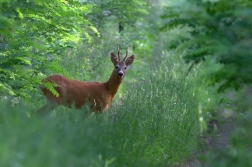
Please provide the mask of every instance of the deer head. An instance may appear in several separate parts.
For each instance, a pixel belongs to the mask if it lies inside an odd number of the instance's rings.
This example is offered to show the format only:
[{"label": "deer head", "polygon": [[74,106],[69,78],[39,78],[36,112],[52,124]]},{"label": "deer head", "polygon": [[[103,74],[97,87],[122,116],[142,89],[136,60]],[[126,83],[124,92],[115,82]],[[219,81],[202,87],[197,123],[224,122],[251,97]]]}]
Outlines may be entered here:
[{"label": "deer head", "polygon": [[128,58],[127,59],[128,52],[128,48],[127,48],[125,57],[121,60],[120,57],[120,50],[118,45],[118,56],[116,56],[116,54],[112,52],[111,55],[111,60],[114,66],[116,71],[119,78],[123,78],[125,75],[126,70],[128,66],[132,64],[134,60],[134,55],[132,55]]}]

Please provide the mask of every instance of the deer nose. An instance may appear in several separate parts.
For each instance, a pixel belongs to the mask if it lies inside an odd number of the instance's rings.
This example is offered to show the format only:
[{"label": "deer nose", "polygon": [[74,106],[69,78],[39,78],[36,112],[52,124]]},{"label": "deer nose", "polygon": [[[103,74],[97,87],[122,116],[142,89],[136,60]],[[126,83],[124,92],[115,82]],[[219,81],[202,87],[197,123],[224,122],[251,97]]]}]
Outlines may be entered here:
[{"label": "deer nose", "polygon": [[124,75],[123,72],[118,72],[118,76],[121,77]]}]

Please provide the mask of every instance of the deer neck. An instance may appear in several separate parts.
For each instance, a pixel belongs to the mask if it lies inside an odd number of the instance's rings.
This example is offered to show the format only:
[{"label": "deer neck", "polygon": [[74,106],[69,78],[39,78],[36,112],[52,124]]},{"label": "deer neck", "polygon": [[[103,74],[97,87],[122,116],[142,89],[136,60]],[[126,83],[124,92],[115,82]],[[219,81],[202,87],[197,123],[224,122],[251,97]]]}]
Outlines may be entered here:
[{"label": "deer neck", "polygon": [[116,70],[113,70],[113,71],[109,79],[106,83],[106,87],[109,92],[111,93],[112,97],[114,97],[114,96],[117,92],[122,81],[122,78],[119,78],[117,73]]}]

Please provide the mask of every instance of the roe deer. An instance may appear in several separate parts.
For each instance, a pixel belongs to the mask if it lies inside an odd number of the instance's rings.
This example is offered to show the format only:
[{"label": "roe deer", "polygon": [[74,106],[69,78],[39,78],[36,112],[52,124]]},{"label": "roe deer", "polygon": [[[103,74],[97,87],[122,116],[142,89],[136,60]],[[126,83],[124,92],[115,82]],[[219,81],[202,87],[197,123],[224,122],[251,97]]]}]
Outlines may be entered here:
[{"label": "roe deer", "polygon": [[122,81],[125,75],[126,68],[133,63],[134,59],[134,54],[127,59],[128,52],[128,48],[126,51],[126,56],[120,61],[120,50],[118,45],[118,58],[112,51],[111,56],[111,60],[114,66],[113,72],[107,82],[101,82],[103,83],[95,82],[84,82],[76,80],[72,80],[68,79],[63,76],[59,75],[53,75],[46,78],[42,80],[42,83],[48,82],[56,84],[54,88],[58,94],[58,96],[56,96],[48,89],[44,86],[40,87],[43,93],[47,100],[47,102],[42,108],[37,111],[37,113],[45,113],[51,111],[59,105],[63,105],[69,107],[69,108],[74,107],[79,109],[85,104],[89,105],[91,111],[98,113],[102,113],[109,107],[111,102],[113,98],[117,92]]}]

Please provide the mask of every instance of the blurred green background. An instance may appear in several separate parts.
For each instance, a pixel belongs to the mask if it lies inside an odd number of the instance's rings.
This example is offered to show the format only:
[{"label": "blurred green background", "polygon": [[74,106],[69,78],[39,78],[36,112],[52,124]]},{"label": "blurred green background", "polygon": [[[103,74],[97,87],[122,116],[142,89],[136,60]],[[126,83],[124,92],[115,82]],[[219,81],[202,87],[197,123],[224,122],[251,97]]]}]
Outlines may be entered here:
[{"label": "blurred green background", "polygon": [[[252,121],[251,108],[252,57],[251,53],[252,39],[252,2],[248,0],[181,0],[177,1],[167,0],[83,0],[76,1],[60,0],[51,0],[38,1],[0,0],[0,160],[0,166],[6,167],[61,166],[88,166],[92,167],[155,166],[252,166]],[[46,102],[38,87],[42,78],[54,74],[61,74],[71,79],[105,82],[114,68],[110,60],[110,52],[115,52],[119,43],[123,54],[128,46],[130,55],[135,54],[135,61],[129,68],[120,89],[108,110],[102,115],[91,114],[88,118],[83,118],[83,110],[70,109],[60,106],[49,115],[44,117],[37,117],[34,112]]]}]

